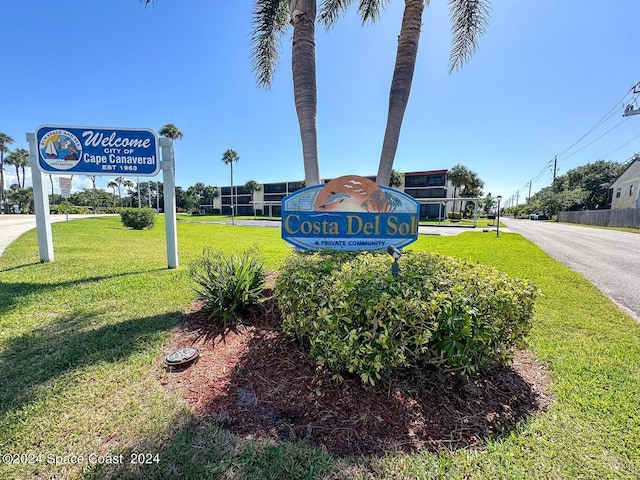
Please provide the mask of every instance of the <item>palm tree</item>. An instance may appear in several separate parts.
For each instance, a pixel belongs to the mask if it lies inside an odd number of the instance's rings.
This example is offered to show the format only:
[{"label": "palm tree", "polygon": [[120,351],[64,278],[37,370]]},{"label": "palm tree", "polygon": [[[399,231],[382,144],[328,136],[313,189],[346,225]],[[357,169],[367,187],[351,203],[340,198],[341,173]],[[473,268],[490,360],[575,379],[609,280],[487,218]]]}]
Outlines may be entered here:
[{"label": "palm tree", "polygon": [[[116,188],[120,189],[120,186],[118,182],[112,180],[107,184],[107,188],[111,188],[113,191],[113,195],[115,198],[116,192]],[[120,202],[121,204],[121,201]]]},{"label": "palm tree", "polygon": [[[133,195],[135,192],[133,189],[136,185],[133,181],[127,178],[123,178],[122,181],[122,185],[127,188],[127,193],[129,197],[129,207],[132,207],[133,203]],[[121,178],[123,177],[119,177],[117,178]]]},{"label": "palm tree", "polygon": [[[410,93],[420,37],[425,0],[406,0],[398,43],[394,72],[390,90],[387,122],[376,182],[380,185],[389,185],[403,119]],[[449,0],[453,35],[449,69],[450,73],[463,65],[476,50],[478,38],[484,33],[488,15],[488,0]],[[338,18],[351,4],[353,0],[324,0],[319,20],[327,26],[332,26]],[[359,12],[363,22],[375,22],[379,17],[381,8],[386,4],[386,0],[360,0],[359,5]]]},{"label": "palm tree", "polygon": [[7,153],[9,151],[7,145],[13,143],[13,138],[6,134],[0,132],[0,211],[5,211],[6,195],[5,184],[4,153]]},{"label": "palm tree", "polygon": [[183,138],[183,134],[173,123],[168,123],[163,126],[159,131],[160,135],[174,140]]},{"label": "palm tree", "polygon": [[[457,164],[449,170],[447,176],[454,188],[453,198],[457,197],[458,188],[459,188],[469,182],[469,179],[471,172],[465,167],[463,165]],[[456,212],[456,202],[454,199],[453,211]]]},{"label": "palm tree", "polygon": [[[25,178],[25,168],[28,164],[28,159],[29,153],[26,149],[22,148],[18,148],[12,152],[8,155],[5,161],[6,163],[14,166],[16,170],[17,182],[19,188],[24,188]],[[20,170],[22,173],[22,183],[20,180]]]},{"label": "palm tree", "polygon": [[240,158],[238,154],[233,149],[228,149],[223,153],[222,160],[225,164],[230,165],[230,170],[231,192],[231,211],[232,225],[235,225],[234,220],[234,210],[235,206],[234,201],[233,170],[233,163],[238,162]]},{"label": "palm tree", "polygon": [[286,30],[288,22],[293,26],[292,51],[292,70],[294,90],[294,99],[299,125],[302,144],[305,179],[307,186],[320,184],[318,157],[316,120],[317,106],[316,72],[315,59],[315,34],[316,0],[256,0],[253,13],[252,52],[256,77],[259,86],[270,87],[278,57],[278,47],[280,39]]},{"label": "palm tree", "polygon": [[244,186],[245,190],[249,191],[251,195],[252,202],[254,213],[254,219],[256,216],[256,208],[254,200],[254,193],[260,190],[261,186],[257,181],[253,180],[249,180]]}]

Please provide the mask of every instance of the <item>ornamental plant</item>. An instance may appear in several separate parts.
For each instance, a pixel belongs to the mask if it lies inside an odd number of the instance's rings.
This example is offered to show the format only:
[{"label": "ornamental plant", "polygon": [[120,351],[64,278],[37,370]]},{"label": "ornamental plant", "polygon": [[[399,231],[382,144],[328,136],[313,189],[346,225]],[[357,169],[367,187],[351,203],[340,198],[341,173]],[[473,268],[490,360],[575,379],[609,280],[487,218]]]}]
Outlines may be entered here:
[{"label": "ornamental plant", "polygon": [[227,255],[206,246],[199,258],[190,263],[189,272],[192,279],[196,284],[194,288],[198,299],[204,302],[204,309],[212,323],[220,323],[224,328],[236,324],[259,302],[265,285],[266,270],[260,257],[252,250],[245,251],[239,254]]},{"label": "ornamental plant", "polygon": [[400,274],[395,278],[391,273],[391,260],[385,253],[319,252],[311,253],[299,252],[290,256],[282,267],[275,286],[275,295],[282,313],[284,331],[307,345],[311,356],[341,381],[345,373],[356,374],[364,382],[372,385],[395,369],[407,367],[420,368],[430,365],[465,375],[506,363],[512,358],[514,349],[523,345],[530,330],[537,287],[526,280],[513,279],[490,267],[436,254],[406,252],[400,261]]},{"label": "ornamental plant", "polygon": [[138,230],[149,229],[153,228],[155,225],[155,211],[150,208],[123,208],[120,212],[121,220],[124,226]]}]

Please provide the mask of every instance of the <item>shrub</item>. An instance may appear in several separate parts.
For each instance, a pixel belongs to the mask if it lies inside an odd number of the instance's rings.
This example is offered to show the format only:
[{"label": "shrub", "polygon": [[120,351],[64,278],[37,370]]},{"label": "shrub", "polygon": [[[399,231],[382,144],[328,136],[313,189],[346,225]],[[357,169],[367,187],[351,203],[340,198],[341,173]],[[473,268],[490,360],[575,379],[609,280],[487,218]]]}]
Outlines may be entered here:
[{"label": "shrub", "polygon": [[123,208],[120,212],[121,219],[124,226],[138,230],[146,228],[150,229],[154,227],[155,223],[155,210],[148,208]]},{"label": "shrub", "polygon": [[67,214],[65,213],[74,214],[90,214],[91,212],[89,208],[85,206],[78,206],[70,204],[59,204],[57,205],[50,205],[49,209],[51,214]]},{"label": "shrub", "polygon": [[406,252],[400,261],[400,273],[398,277],[391,276],[391,260],[387,255],[374,253],[318,252],[312,253],[293,254],[285,263],[276,282],[275,295],[283,317],[283,328],[288,334],[306,342],[310,349],[310,355],[334,374],[334,378],[341,379],[344,372],[356,373],[363,382],[373,384],[384,375],[399,367],[424,367],[429,364],[464,375],[510,361],[515,346],[522,345],[530,329],[537,287],[525,280],[510,279],[507,275],[488,267],[434,254]]},{"label": "shrub", "polygon": [[204,309],[209,315],[210,320],[221,319],[224,327],[235,324],[254,306],[258,303],[264,289],[266,272],[262,261],[254,251],[245,251],[240,254],[229,256],[209,248],[205,248],[200,258],[192,262],[189,267],[190,276],[196,283],[195,291],[198,299],[204,301]]}]

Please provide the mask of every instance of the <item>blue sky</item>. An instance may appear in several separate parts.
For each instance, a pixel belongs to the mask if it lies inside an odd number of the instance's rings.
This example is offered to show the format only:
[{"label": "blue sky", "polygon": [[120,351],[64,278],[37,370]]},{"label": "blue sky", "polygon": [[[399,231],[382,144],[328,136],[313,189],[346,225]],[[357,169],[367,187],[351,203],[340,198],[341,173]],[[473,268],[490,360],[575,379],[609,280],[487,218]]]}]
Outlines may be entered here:
[{"label": "blue sky", "polygon": [[[232,147],[241,157],[234,169],[235,183],[304,179],[300,138],[293,100],[290,62],[291,30],[283,38],[277,74],[269,91],[256,86],[251,64],[250,45],[252,2],[225,0],[161,0],[146,8],[135,0],[34,0],[26,2],[3,1],[0,131],[15,138],[10,148],[29,148],[24,135],[42,124],[158,129],[172,122],[184,132],[184,139],[175,143],[177,184],[185,188],[197,182],[220,186],[229,184],[229,168],[220,161],[224,151]],[[639,77],[637,40],[640,3],[636,0],[597,1],[593,0],[493,0],[488,28],[472,60],[454,74],[448,74],[450,28],[447,1],[433,0],[425,10],[417,64],[394,167],[401,171],[441,169],[460,163],[475,171],[485,183],[484,191],[507,198],[519,191],[521,202],[528,193],[528,182],[533,180],[532,193],[551,183],[552,174],[547,164],[558,155],[558,173],[600,159],[624,161],[640,149],[640,116],[622,118],[623,107],[637,96],[628,93]],[[317,27],[318,129],[321,178],[328,178],[346,174],[375,175],[385,126],[389,89],[404,1],[391,1],[376,24],[362,26],[353,10],[330,31]],[[88,177],[75,177],[74,190],[91,186]],[[571,146],[603,119],[602,124],[578,143]],[[9,184],[15,181],[15,171],[8,165]],[[99,177],[98,186],[104,187],[111,177]]]}]

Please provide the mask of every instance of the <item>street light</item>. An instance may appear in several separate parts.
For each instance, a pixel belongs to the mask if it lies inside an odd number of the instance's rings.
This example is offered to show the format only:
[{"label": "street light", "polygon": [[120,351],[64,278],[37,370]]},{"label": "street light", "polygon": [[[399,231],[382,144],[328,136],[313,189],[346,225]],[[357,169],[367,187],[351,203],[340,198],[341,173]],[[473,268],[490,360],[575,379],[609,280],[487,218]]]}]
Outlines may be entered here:
[{"label": "street light", "polygon": [[499,237],[500,216],[500,203],[502,199],[501,195],[497,196],[497,227],[496,234],[497,232],[497,237]]}]

